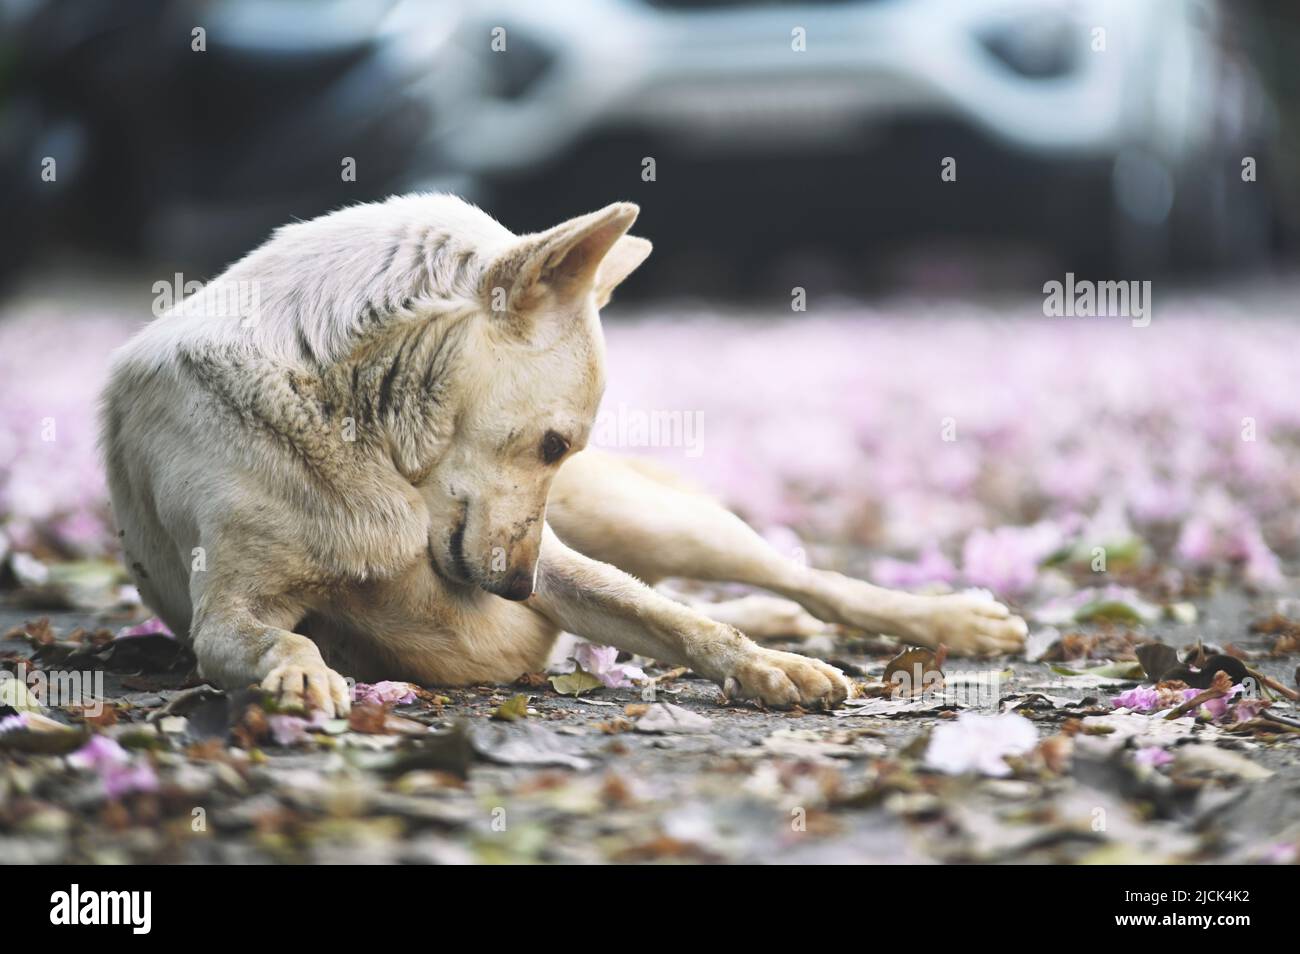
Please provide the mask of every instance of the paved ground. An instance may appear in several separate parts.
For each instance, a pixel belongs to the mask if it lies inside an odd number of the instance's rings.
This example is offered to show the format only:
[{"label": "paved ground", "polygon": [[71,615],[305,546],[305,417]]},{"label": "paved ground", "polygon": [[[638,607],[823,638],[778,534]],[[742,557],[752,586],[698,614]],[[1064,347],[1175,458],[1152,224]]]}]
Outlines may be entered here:
[{"label": "paved ground", "polygon": [[[47,615],[50,622],[0,640],[0,665],[102,675],[107,709],[98,716],[55,705],[15,721],[11,699],[0,703],[0,861],[1104,861],[1296,861],[1300,844],[1300,735],[1276,720],[1229,727],[1113,714],[1108,700],[1137,681],[1056,673],[1046,661],[990,660],[981,671],[1005,675],[992,708],[1020,713],[1037,741],[1008,761],[999,755],[1021,722],[975,723],[942,699],[908,707],[869,697],[837,714],[768,712],[724,704],[712,684],[655,668],[655,708],[635,689],[603,689],[564,698],[541,676],[521,686],[422,691],[410,702],[308,730],[300,718],[267,712],[254,694],[196,693],[191,661],[163,636],[100,644],[133,620],[19,605],[18,553],[48,563],[112,552],[92,411],[108,355],[149,311],[155,274],[88,283],[81,277],[41,277],[0,316],[0,551],[0,635]],[[810,314],[791,317],[786,301],[756,309],[656,306],[611,313],[607,445],[657,455],[728,499],[782,551],[883,580],[869,555],[906,558],[891,570],[895,586],[945,580],[1022,596],[1029,609],[1095,585],[1095,577],[1043,562],[1063,545],[1079,553],[1137,542],[1152,559],[1106,577],[1151,601],[1192,600],[1196,620],[1127,627],[1070,626],[1069,671],[1132,658],[1134,643],[1155,638],[1182,650],[1198,641],[1247,654],[1247,663],[1288,688],[1296,686],[1296,645],[1272,655],[1281,637],[1249,630],[1280,609],[1300,621],[1300,520],[1295,476],[1300,449],[1294,366],[1296,278],[1239,288],[1164,294],[1152,326],[1044,318],[1038,287],[1008,303],[978,296],[855,304],[813,294]],[[844,666],[869,694],[897,649],[872,638],[826,637],[799,646]],[[630,436],[647,413],[682,412],[704,429],[644,447]],[[957,773],[934,754],[957,728],[957,753],[981,756],[984,774]],[[959,564],[916,579],[913,561],[934,542]],[[1103,501],[1125,503],[1132,528],[1094,520]],[[704,721],[679,732],[644,731],[673,720],[674,705]],[[1057,521],[1060,538],[1042,551],[1036,521]],[[1052,639],[1033,622],[1033,659]],[[938,424],[951,418],[962,438],[947,443]],[[1296,706],[1280,699],[1271,710],[1295,722]],[[1250,598],[1241,580],[1282,592]],[[944,663],[950,689],[968,663]],[[813,453],[787,453],[792,433]],[[1080,508],[1089,526],[1065,529]]]},{"label": "paved ground", "polygon": [[[93,721],[123,746],[122,761],[75,769],[78,758],[30,750],[78,748],[84,738],[26,731],[0,734],[0,858],[12,862],[458,862],[467,861],[1034,862],[1295,861],[1300,839],[1300,732],[1226,731],[1142,716],[1144,731],[1166,731],[1149,745],[1101,733],[1110,695],[1137,683],[1058,675],[1045,663],[1000,660],[986,668],[1005,671],[1002,706],[1027,714],[1045,745],[1017,760],[1006,778],[941,774],[924,765],[928,733],[958,716],[951,706],[880,715],[891,703],[875,699],[835,714],[763,712],[745,705],[724,705],[712,684],[656,668],[656,699],[708,721],[682,732],[641,731],[669,710],[649,709],[640,689],[598,689],[577,699],[561,696],[548,684],[423,691],[413,704],[361,710],[351,721],[302,736],[297,720],[278,728],[250,694],[194,693],[189,659],[164,637],[146,637],[55,662],[71,645],[60,639],[38,651],[46,667],[103,671],[110,714]],[[1139,634],[1173,643],[1234,643],[1266,675],[1293,686],[1297,656],[1266,657],[1275,637],[1248,632],[1249,623],[1270,614],[1276,602],[1228,592],[1204,601],[1197,625],[1161,624]],[[878,639],[815,637],[804,649],[847,665],[863,688],[876,683],[892,651]],[[121,620],[58,612],[49,616],[53,635],[121,626]],[[12,668],[52,634],[38,627],[36,639],[14,635],[0,643],[0,657]],[[527,696],[527,715],[510,723],[492,715],[516,694]],[[1174,761],[1156,768],[1136,765],[1137,748],[1168,749]],[[0,628],[8,631],[36,614],[13,608],[0,613]],[[80,720],[67,710],[48,709],[46,715],[75,726]],[[967,663],[948,661],[949,674]]]}]

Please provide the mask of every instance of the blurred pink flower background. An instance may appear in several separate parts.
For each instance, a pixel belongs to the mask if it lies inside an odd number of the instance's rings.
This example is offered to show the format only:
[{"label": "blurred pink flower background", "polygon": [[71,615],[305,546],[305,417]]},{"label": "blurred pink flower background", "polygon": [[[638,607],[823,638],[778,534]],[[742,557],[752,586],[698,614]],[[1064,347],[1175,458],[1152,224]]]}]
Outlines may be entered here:
[{"label": "blurred pink flower background", "polygon": [[[1034,592],[1044,563],[1069,546],[1139,540],[1185,570],[1238,571],[1256,588],[1276,587],[1300,550],[1300,391],[1296,376],[1297,331],[1288,315],[1210,297],[1158,303],[1150,327],[1134,328],[1124,319],[1046,319],[1033,299],[1005,310],[962,303],[900,300],[876,308],[845,304],[802,315],[756,318],[686,306],[618,310],[607,322],[609,385],[604,408],[634,414],[679,411],[696,415],[695,446],[625,446],[626,452],[653,455],[717,494],[785,549],[803,540],[861,546],[877,552],[876,575],[886,584],[966,583],[1013,596]],[[11,551],[71,556],[111,554],[113,545],[95,442],[95,400],[110,354],[136,324],[124,316],[73,313],[50,306],[27,309],[0,322],[0,528]]]}]

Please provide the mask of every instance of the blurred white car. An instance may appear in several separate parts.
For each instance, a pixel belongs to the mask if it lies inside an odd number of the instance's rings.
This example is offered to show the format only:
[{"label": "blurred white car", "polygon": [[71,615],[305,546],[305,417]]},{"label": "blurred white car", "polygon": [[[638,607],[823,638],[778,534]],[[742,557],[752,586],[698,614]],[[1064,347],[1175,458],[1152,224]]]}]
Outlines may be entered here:
[{"label": "blurred white car", "polygon": [[482,0],[466,7],[439,54],[428,88],[439,118],[438,145],[453,166],[488,186],[524,182],[609,138],[663,145],[682,157],[738,164],[749,158],[887,155],[901,123],[973,133],[970,139],[933,137],[915,155],[917,180],[938,183],[941,157],[952,155],[963,175],[961,145],[976,141],[991,150],[973,168],[985,178],[999,170],[998,154],[1011,158],[996,187],[1015,191],[1022,162],[1070,171],[1046,191],[1077,188],[1076,203],[1055,198],[1057,231],[1083,231],[1076,248],[1156,260],[1185,250],[1212,262],[1250,253],[1268,234],[1264,189],[1241,190],[1242,161],[1267,124],[1267,111],[1251,75],[1223,51],[1218,6],[1208,0],[828,0],[810,3],[751,0]]}]

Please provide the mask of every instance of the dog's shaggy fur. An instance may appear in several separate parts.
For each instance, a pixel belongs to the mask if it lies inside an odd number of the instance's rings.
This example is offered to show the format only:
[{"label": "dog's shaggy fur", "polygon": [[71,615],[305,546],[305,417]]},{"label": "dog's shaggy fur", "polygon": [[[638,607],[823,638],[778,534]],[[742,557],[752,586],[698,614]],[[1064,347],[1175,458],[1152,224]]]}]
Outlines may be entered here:
[{"label": "dog's shaggy fur", "polygon": [[[418,195],[350,208],[278,231],[271,240],[142,331],[116,355],[103,403],[102,442],[125,557],[146,602],[194,649],[203,677],[231,687],[257,681],[289,703],[343,713],[350,703],[340,669],[362,679],[391,678],[434,684],[510,681],[543,665],[559,630],[695,669],[735,696],[774,705],[836,705],[850,688],[839,671],[819,661],[760,647],[734,628],[808,627],[809,616],[971,653],[1011,651],[1022,645],[1025,624],[996,602],[965,596],[927,598],[892,592],[783,558],[729,512],[652,467],[584,449],[605,384],[598,308],[650,251],[649,242],[626,235],[637,207],[619,203],[535,235],[516,236],[481,211],[450,196]],[[750,599],[703,614],[646,586],[667,576],[750,582],[798,602]]]}]

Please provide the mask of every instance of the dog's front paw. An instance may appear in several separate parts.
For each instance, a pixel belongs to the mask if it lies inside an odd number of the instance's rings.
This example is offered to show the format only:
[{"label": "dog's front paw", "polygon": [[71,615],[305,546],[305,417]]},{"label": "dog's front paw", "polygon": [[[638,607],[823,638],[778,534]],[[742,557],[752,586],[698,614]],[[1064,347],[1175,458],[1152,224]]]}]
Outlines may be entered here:
[{"label": "dog's front paw", "polygon": [[272,670],[261,683],[263,689],[273,694],[281,708],[323,712],[329,718],[347,716],[351,706],[350,689],[343,677],[320,662],[292,662],[281,665]]},{"label": "dog's front paw", "polygon": [[913,620],[911,636],[916,642],[935,647],[941,644],[957,655],[975,656],[1013,654],[1023,651],[1028,627],[1023,619],[1012,614],[1006,606],[981,593],[962,594],[927,597]]},{"label": "dog's front paw", "polygon": [[772,707],[783,708],[799,705],[805,708],[833,708],[839,706],[851,694],[851,684],[839,670],[819,660],[791,653],[755,647],[754,651],[741,659],[723,680],[723,691],[727,698],[753,700]]}]

